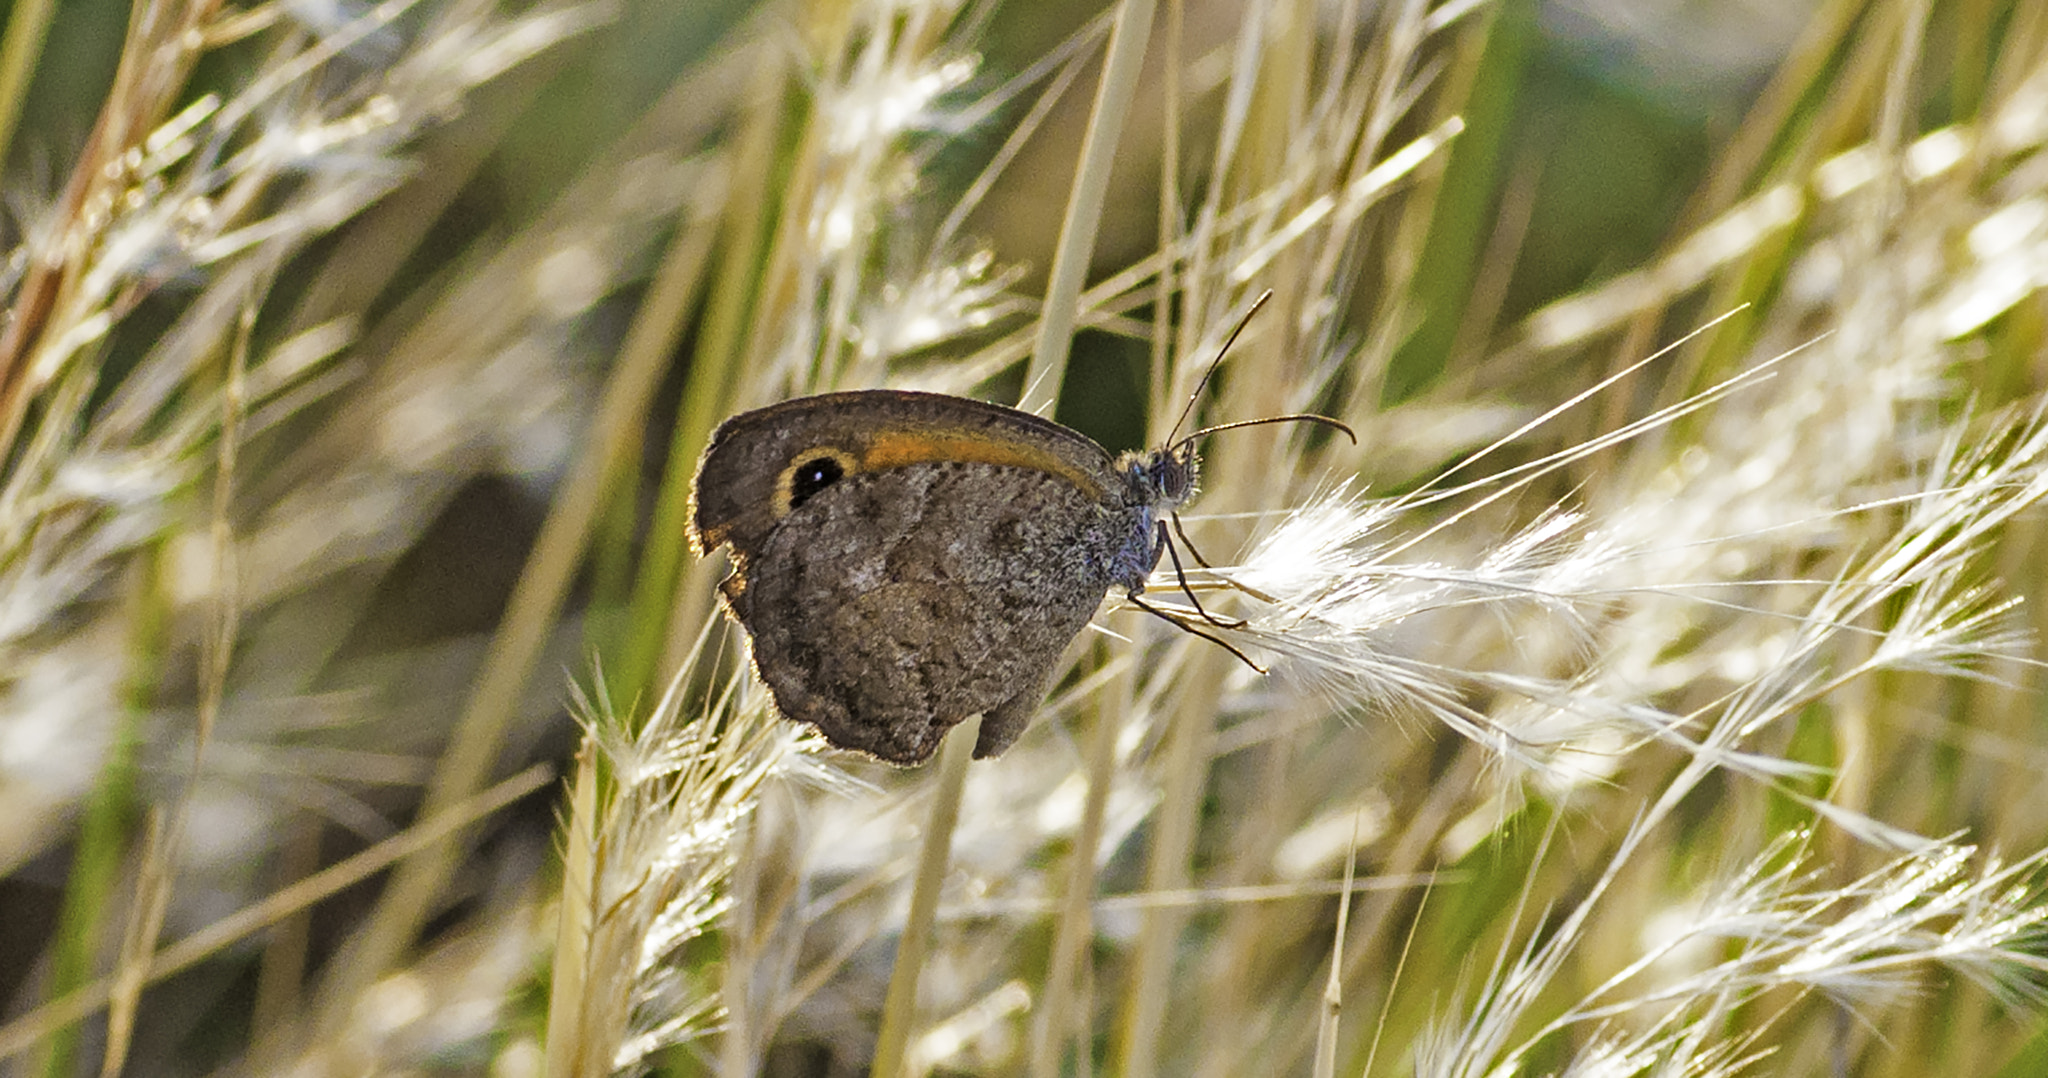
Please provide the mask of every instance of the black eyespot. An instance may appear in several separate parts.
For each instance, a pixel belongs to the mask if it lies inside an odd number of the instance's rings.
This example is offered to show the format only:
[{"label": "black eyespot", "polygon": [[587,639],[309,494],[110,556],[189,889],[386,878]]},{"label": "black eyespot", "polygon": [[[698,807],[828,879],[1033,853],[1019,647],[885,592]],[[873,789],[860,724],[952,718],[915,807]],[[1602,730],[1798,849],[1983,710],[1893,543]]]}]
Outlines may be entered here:
[{"label": "black eyespot", "polygon": [[831,456],[820,456],[811,459],[800,461],[795,465],[791,474],[790,493],[790,508],[795,509],[816,494],[835,483],[844,476],[844,469],[838,460]]}]

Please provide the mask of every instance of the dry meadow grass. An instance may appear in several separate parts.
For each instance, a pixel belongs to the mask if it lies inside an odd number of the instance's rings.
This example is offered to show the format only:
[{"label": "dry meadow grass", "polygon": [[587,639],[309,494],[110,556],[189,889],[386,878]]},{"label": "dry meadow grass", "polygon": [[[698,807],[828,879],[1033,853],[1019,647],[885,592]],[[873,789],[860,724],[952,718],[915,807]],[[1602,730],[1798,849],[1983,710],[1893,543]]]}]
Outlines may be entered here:
[{"label": "dry meadow grass", "polygon": [[[2048,834],[2038,621],[2048,437],[2041,390],[2048,220],[2048,6],[2002,0],[1824,2],[1682,181],[1645,197],[1598,157],[1540,158],[1539,9],[1527,1],[1255,4],[1130,0],[1102,11],[978,0],[657,5],[598,0],[257,4],[148,0],[109,14],[18,0],[0,46],[0,122],[11,246],[0,340],[0,1070],[12,1074],[1432,1075],[2033,1075],[2048,1065],[2041,885]],[[1316,410],[1361,433],[1267,425],[1211,437],[1188,530],[1214,564],[1186,582],[1241,627],[1214,631],[1271,670],[1111,601],[1024,739],[999,761],[969,763],[958,731],[932,765],[902,772],[837,754],[771,714],[682,529],[694,461],[721,417],[801,392],[893,384],[1020,402],[1126,444],[1162,439],[1242,311],[1273,292],[1199,404],[1204,423]],[[1531,239],[1574,199],[1637,231],[1572,263]]]}]

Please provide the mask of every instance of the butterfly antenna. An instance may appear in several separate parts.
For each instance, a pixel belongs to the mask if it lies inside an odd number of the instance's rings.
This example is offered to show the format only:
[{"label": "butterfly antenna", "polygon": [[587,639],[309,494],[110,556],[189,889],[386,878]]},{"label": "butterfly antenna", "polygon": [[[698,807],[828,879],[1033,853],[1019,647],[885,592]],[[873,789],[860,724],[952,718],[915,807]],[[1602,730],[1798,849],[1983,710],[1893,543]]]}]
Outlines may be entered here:
[{"label": "butterfly antenna", "polygon": [[1314,423],[1335,429],[1349,438],[1353,445],[1359,443],[1355,431],[1348,425],[1332,417],[1311,413],[1274,416],[1230,422],[1200,429],[1172,444],[1178,446],[1220,431],[1275,423],[1294,422]]},{"label": "butterfly antenna", "polygon": [[1190,395],[1190,399],[1165,440],[1166,445],[1176,444],[1174,436],[1190,417],[1204,390],[1213,377],[1223,359],[1256,313],[1263,307],[1273,294],[1272,289],[1267,289],[1251,305],[1240,319]]}]

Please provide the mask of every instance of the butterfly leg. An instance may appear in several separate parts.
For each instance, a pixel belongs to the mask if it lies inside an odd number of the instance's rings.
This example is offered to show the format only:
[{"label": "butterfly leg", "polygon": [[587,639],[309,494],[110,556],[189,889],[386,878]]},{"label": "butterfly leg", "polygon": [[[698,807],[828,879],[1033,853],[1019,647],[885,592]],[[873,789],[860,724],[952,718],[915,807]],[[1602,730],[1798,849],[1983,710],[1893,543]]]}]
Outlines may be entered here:
[{"label": "butterfly leg", "polygon": [[1204,569],[1210,569],[1214,568],[1202,555],[1186,534],[1177,512],[1169,514],[1172,524],[1173,532],[1186,547],[1191,557]]},{"label": "butterfly leg", "polygon": [[1191,619],[1145,602],[1133,593],[1126,599],[1135,606],[1159,618],[1192,635],[1209,641],[1223,648],[1257,673],[1264,674],[1269,670],[1253,660],[1241,650],[1218,636],[1195,627]]},{"label": "butterfly leg", "polygon": [[1157,526],[1157,542],[1171,559],[1180,589],[1190,601],[1194,609],[1201,619],[1218,628],[1231,629],[1242,629],[1248,622],[1235,618],[1221,618],[1208,612],[1203,606],[1189,585],[1176,548],[1169,538],[1166,521],[1160,520]]}]

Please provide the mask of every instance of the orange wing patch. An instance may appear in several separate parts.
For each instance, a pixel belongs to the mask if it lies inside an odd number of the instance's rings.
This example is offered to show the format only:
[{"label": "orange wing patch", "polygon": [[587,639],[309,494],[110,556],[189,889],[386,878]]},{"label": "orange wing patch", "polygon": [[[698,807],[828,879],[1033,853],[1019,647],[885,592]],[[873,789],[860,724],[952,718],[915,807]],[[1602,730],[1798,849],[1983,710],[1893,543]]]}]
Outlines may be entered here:
[{"label": "orange wing patch", "polygon": [[1106,495],[1099,481],[1058,456],[1030,444],[955,432],[942,433],[904,430],[877,431],[869,440],[861,464],[862,471],[874,471],[920,463],[944,461],[987,464],[1032,469],[1064,478],[1092,496],[1098,498]]}]

